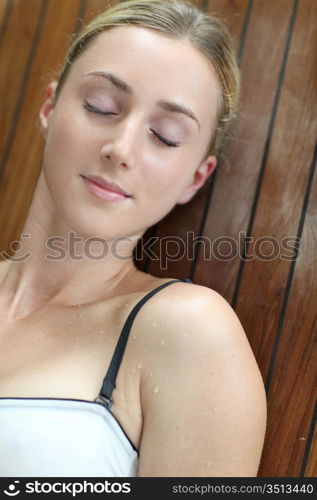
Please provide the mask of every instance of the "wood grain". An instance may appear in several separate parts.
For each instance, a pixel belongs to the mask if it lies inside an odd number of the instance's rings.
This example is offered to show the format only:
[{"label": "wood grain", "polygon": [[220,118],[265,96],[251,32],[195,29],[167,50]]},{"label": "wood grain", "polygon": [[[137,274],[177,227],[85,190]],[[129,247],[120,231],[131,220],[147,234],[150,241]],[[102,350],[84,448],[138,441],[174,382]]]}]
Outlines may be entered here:
[{"label": "wood grain", "polygon": [[[240,112],[238,120],[226,143],[225,159],[219,167],[211,201],[209,205],[204,234],[212,244],[212,259],[206,260],[203,255],[199,256],[194,276],[195,280],[218,291],[231,303],[242,254],[242,244],[247,231],[260,172],[262,159],[267,138],[276,90],[287,37],[287,32],[292,11],[292,3],[287,0],[279,0],[271,3],[270,9],[267,9],[267,2],[260,0],[255,3],[250,18],[250,24],[246,39],[241,63],[242,83]],[[271,36],[267,36],[268,25]]]},{"label": "wood grain", "polygon": [[307,464],[304,472],[304,476],[307,477],[317,477],[317,431],[316,420],[315,422],[315,426],[313,434],[312,443],[310,448],[309,453]]},{"label": "wood grain", "polygon": [[[317,52],[311,49],[316,45],[317,26],[312,23],[308,23],[308,19],[317,14],[317,3],[311,0],[303,0],[299,5],[286,71],[264,175],[256,211],[252,234],[254,244],[249,248],[249,252],[258,255],[256,240],[264,236],[276,238],[275,248],[281,247],[282,238],[296,237],[315,144],[317,128],[316,72]],[[252,345],[259,354],[259,361],[266,375],[271,351],[271,345],[277,326],[281,303],[290,267],[289,260],[281,259],[281,252],[272,260],[265,260],[265,255],[269,255],[271,247],[268,243],[267,248],[263,248],[260,254],[263,258],[255,258],[246,262],[239,292],[236,310],[249,335]],[[298,72],[303,56],[306,60],[299,79]]]},{"label": "wood grain", "polygon": [[0,0],[0,41],[1,41],[3,34],[4,29],[7,25],[8,17],[9,17],[12,6],[12,0]]},{"label": "wood grain", "polygon": [[28,65],[31,64],[32,55],[31,51],[44,2],[42,0],[29,3],[29,8],[26,9],[25,2],[14,2],[10,16],[8,20],[0,48],[0,74],[4,76],[0,80],[0,111],[0,155],[3,162],[6,147],[10,138],[10,134],[14,134],[16,123],[20,109],[20,101],[23,96],[25,84],[25,77],[27,77]]},{"label": "wood grain", "polygon": [[[261,475],[284,475],[295,476],[299,474],[302,454],[286,432],[288,426],[294,431],[289,420],[284,420],[284,413],[295,419],[299,435],[306,430],[311,417],[311,405],[308,399],[312,392],[312,373],[306,374],[301,368],[302,356],[308,364],[312,362],[311,351],[312,334],[308,327],[314,319],[312,311],[303,311],[299,321],[305,322],[299,338],[298,324],[294,322],[296,315],[292,306],[287,307],[285,318],[281,316],[284,296],[291,266],[289,259],[282,258],[284,252],[278,252],[272,260],[257,258],[246,262],[239,291],[236,311],[245,328],[252,347],[257,356],[264,378],[268,374],[274,342],[277,349],[277,359],[282,361],[274,367],[277,371],[269,397],[269,411],[277,405],[282,425],[271,427],[276,413],[271,414],[261,470]],[[302,213],[303,203],[311,167],[317,130],[317,102],[316,98],[317,68],[317,53],[313,49],[317,42],[317,25],[308,21],[317,16],[317,3],[311,0],[302,0],[299,4],[278,108],[252,230],[254,242],[264,236],[269,236],[281,245],[283,238],[296,237]],[[317,261],[310,262],[308,253],[298,266],[302,265],[303,283],[307,282],[305,272],[314,274]],[[316,304],[315,284],[296,298],[303,301],[311,300]],[[292,373],[288,379],[280,368],[289,357],[293,362],[289,369]],[[305,397],[295,392],[292,384],[295,380],[303,386]],[[314,240],[310,236],[307,251],[316,255]],[[270,255],[271,244],[263,245],[262,254]],[[280,332],[280,320],[287,326]],[[305,422],[299,418],[303,413],[307,416]],[[248,249],[254,253],[256,243]],[[286,445],[281,447],[281,438]]]},{"label": "wood grain", "polygon": [[[21,103],[21,107],[12,145],[9,152],[5,167],[2,172],[3,177],[0,189],[0,213],[7,215],[1,219],[0,231],[2,240],[1,250],[9,251],[10,242],[17,238],[22,229],[38,175],[40,166],[43,144],[38,125],[38,114],[42,100],[45,86],[53,77],[62,61],[73,30],[76,17],[79,11],[80,1],[76,0],[66,4],[63,0],[55,0],[48,3],[31,67],[24,95]],[[20,38],[20,30],[15,30],[15,35],[18,39],[17,46],[24,45],[24,35]],[[17,178],[19,183],[19,196],[16,196],[16,186]],[[9,85],[14,80],[15,76],[11,75]],[[28,2],[24,0],[21,4],[25,7]],[[47,50],[47,47],[54,47],[54,50]],[[52,29],[52,19],[54,19],[54,29]],[[37,5],[39,2],[30,2]]]},{"label": "wood grain", "polygon": [[[299,475],[309,436],[317,393],[316,367],[317,309],[317,272],[316,257],[317,235],[317,190],[316,157],[313,165],[315,172],[313,184],[310,194],[301,240],[299,257],[295,262],[295,267],[283,323],[269,394],[268,431],[264,450],[262,471],[263,475],[271,476],[277,474],[289,477]],[[307,472],[312,472],[316,467],[316,451],[311,457]],[[309,191],[312,186],[308,184]]]}]

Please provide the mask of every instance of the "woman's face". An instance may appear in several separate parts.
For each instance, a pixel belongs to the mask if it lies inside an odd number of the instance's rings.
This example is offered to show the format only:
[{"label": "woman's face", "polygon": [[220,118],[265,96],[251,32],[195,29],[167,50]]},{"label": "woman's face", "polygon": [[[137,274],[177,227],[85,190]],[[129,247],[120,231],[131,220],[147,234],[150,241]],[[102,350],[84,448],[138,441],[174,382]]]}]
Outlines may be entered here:
[{"label": "woman's face", "polygon": [[[112,28],[99,35],[95,39],[74,63],[55,103],[49,89],[40,113],[42,128],[46,140],[43,164],[43,173],[53,201],[53,208],[71,230],[109,239],[143,233],[146,229],[161,219],[178,203],[186,203],[206,180],[216,165],[216,157],[203,158],[215,125],[219,92],[217,79],[207,59],[187,42],[170,38],[150,29],[129,26]],[[129,196],[112,199],[100,199],[93,184],[84,178],[98,176],[109,182],[118,184]],[[187,109],[181,113],[180,107]]]}]

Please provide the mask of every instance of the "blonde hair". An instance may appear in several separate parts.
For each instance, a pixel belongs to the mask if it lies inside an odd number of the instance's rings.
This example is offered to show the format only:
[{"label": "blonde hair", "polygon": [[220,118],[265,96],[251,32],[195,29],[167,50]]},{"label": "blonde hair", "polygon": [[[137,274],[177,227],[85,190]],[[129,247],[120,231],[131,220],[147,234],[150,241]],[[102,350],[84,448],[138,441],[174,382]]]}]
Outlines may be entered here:
[{"label": "blonde hair", "polygon": [[110,7],[98,15],[87,24],[73,40],[68,51],[64,65],[61,69],[56,90],[57,97],[72,65],[78,56],[88,47],[90,43],[97,35],[114,26],[131,25],[138,25],[142,27],[154,29],[166,34],[175,39],[183,39],[189,41],[192,45],[203,53],[211,63],[219,81],[221,93],[216,127],[207,149],[207,154],[218,154],[222,144],[229,124],[235,116],[237,111],[240,82],[239,71],[235,56],[231,37],[225,24],[218,18],[211,14],[204,13],[191,3],[185,0],[127,0]]}]

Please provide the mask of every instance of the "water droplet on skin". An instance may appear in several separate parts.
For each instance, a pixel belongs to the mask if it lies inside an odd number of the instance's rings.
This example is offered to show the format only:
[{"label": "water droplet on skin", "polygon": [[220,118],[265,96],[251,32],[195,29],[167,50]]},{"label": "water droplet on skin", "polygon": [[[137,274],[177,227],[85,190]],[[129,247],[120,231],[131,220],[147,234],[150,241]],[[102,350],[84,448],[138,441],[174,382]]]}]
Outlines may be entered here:
[{"label": "water droplet on skin", "polygon": [[218,407],[214,407],[213,411],[217,411],[219,408]]},{"label": "water droplet on skin", "polygon": [[236,354],[236,353],[233,349],[231,352],[234,357]]},{"label": "water droplet on skin", "polygon": [[136,371],[133,367],[131,371],[132,373],[136,373],[134,372]]},{"label": "water droplet on skin", "polygon": [[163,339],[160,341],[161,345],[165,345],[165,340]]},{"label": "water droplet on skin", "polygon": [[158,393],[159,389],[159,387],[155,387],[153,392],[156,393]]},{"label": "water droplet on skin", "polygon": [[137,337],[135,336],[133,336],[133,340],[136,340]]},{"label": "water droplet on skin", "polygon": [[103,334],[104,332],[104,330],[102,329],[98,331],[100,332],[98,333]]},{"label": "water droplet on skin", "polygon": [[157,326],[157,323],[156,322],[152,322],[152,326],[155,327]]},{"label": "water droplet on skin", "polygon": [[168,465],[168,469],[171,469],[172,465],[170,462]]},{"label": "water droplet on skin", "polygon": [[118,304],[117,303],[116,308],[120,308],[121,306],[122,305]]},{"label": "water droplet on skin", "polygon": [[138,369],[141,369],[142,368],[142,364],[140,362],[137,366]]},{"label": "water droplet on skin", "polygon": [[212,463],[213,462],[209,461],[207,463],[207,468],[211,467]]}]

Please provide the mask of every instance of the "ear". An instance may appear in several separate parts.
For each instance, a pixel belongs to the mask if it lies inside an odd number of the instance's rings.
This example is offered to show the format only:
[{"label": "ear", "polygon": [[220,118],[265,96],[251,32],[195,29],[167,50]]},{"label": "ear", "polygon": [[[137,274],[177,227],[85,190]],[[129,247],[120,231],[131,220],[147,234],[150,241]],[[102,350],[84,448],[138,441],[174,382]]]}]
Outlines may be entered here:
[{"label": "ear", "polygon": [[45,98],[39,113],[40,127],[43,137],[46,139],[48,131],[50,115],[53,110],[55,106],[55,92],[57,85],[57,81],[53,81],[46,87],[45,94]]},{"label": "ear", "polygon": [[196,170],[194,174],[193,182],[186,188],[177,202],[177,204],[184,204],[188,202],[195,194],[206,181],[215,169],[217,165],[217,160],[216,156],[208,156],[206,160],[202,163],[199,166]]}]

